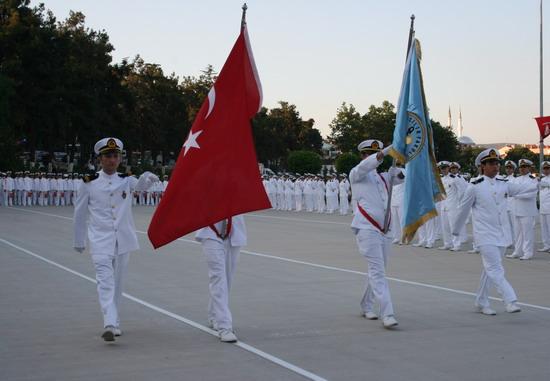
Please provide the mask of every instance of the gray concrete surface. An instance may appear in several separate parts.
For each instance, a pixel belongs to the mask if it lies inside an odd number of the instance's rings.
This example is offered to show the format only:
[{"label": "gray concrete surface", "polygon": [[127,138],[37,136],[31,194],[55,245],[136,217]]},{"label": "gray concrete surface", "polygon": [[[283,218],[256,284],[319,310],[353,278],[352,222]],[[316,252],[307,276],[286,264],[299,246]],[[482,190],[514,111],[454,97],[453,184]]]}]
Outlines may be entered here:
[{"label": "gray concrete surface", "polygon": [[89,252],[79,254],[72,250],[72,207],[1,208],[0,213],[0,380],[294,380],[315,379],[340,380],[549,380],[550,372],[550,254],[537,252],[531,261],[504,259],[507,275],[522,304],[522,313],[505,314],[501,300],[492,300],[497,316],[484,316],[472,310],[481,269],[480,255],[394,245],[387,273],[399,326],[392,330],[382,329],[380,321],[369,321],[359,316],[359,301],[364,285],[367,266],[359,254],[349,226],[351,216],[272,211],[251,212],[246,218],[250,244],[243,249],[231,297],[235,333],[240,341],[238,345],[223,343],[204,326],[208,293],[206,265],[199,246],[190,235],[154,251],[145,235],[154,207],[135,207],[134,214],[141,250],[132,254],[126,288],[129,299],[124,299],[121,313],[123,334],[113,345],[101,341],[101,318],[93,279],[94,273]]}]

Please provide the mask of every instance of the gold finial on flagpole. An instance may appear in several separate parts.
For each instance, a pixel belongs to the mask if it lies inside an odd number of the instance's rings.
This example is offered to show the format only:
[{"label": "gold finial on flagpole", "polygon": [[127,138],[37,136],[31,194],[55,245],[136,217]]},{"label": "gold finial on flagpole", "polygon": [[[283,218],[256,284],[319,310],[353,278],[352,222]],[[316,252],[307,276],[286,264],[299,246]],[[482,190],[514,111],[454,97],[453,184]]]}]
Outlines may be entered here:
[{"label": "gold finial on flagpole", "polygon": [[242,7],[242,16],[241,25],[241,29],[244,28],[244,27],[246,23],[246,12],[248,7],[247,6],[245,2]]}]

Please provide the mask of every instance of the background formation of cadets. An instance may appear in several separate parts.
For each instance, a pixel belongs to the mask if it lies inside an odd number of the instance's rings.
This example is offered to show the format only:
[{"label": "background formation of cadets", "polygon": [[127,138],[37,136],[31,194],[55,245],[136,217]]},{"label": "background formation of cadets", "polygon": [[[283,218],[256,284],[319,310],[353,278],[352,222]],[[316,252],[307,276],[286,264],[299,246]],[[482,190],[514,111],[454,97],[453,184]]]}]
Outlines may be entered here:
[{"label": "background formation of cadets", "polygon": [[[272,176],[264,175],[262,179],[267,194],[274,210],[324,213],[345,215],[356,212],[356,203],[353,199],[350,183],[345,173],[339,176],[335,174],[324,177],[319,174],[298,174],[280,173]],[[530,199],[517,201],[510,197],[508,201],[508,212],[512,230],[514,252],[508,258],[530,259],[533,255],[534,250],[550,253],[550,162],[543,162],[543,174],[537,177],[531,174],[532,162],[522,158],[517,164],[509,160],[504,162],[505,174],[498,176],[504,180],[514,182],[539,181],[539,195],[533,194]],[[59,206],[74,205],[78,193],[78,189],[85,175],[73,173],[46,173],[14,172],[1,172],[0,187],[0,206]],[[436,241],[443,241],[440,250],[461,251],[468,240],[465,226],[460,237],[453,237],[450,232],[454,217],[468,183],[466,177],[458,173],[461,167],[457,162],[440,161],[438,165],[447,195],[446,199],[436,204],[438,217],[429,221],[419,229],[414,246],[432,248]],[[168,184],[168,176],[164,176],[164,180],[159,182],[148,192],[137,192],[133,194],[132,205],[158,205]],[[392,203],[394,244],[402,244],[400,220],[403,204],[403,185],[394,187]],[[535,214],[540,215],[543,244],[541,248],[536,249],[534,245],[533,229],[526,229],[524,224],[535,224]],[[474,245],[468,252],[474,254],[480,253]],[[533,206],[539,202],[539,208],[535,213]],[[475,181],[479,176],[470,178],[470,182]]]},{"label": "background formation of cadets", "polygon": [[[29,171],[12,173],[11,171],[1,172],[0,185],[0,205],[7,206],[61,206],[74,205],[77,197],[79,187],[86,175],[73,173],[30,173]],[[154,185],[154,187],[147,192],[134,192],[132,202],[133,205],[157,205],[161,198],[168,184],[168,176],[164,176],[164,181],[160,181]]]}]

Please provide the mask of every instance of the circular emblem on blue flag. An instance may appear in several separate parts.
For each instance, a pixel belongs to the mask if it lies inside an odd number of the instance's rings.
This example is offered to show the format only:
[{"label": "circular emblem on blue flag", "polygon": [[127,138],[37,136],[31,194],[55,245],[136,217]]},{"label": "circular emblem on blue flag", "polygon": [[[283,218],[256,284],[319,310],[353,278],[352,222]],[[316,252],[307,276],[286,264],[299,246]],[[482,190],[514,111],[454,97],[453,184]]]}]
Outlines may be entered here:
[{"label": "circular emblem on blue flag", "polygon": [[406,160],[405,164],[413,159],[420,153],[425,143],[426,139],[426,129],[421,120],[418,116],[411,112],[408,112],[408,126],[406,140],[406,147],[405,154]]}]

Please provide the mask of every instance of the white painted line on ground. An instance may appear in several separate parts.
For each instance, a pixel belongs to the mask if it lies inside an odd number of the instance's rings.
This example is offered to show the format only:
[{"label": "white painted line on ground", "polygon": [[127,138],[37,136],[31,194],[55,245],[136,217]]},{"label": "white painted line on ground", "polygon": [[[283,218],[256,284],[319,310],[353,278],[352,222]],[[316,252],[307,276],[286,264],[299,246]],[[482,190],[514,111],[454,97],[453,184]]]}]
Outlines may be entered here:
[{"label": "white painted line on ground", "polygon": [[[325,269],[349,273],[366,276],[368,275],[367,273],[358,271],[335,267],[322,265],[313,263],[295,260],[281,257],[241,250],[241,253],[277,260]],[[387,277],[387,279],[396,282],[412,285],[423,287],[465,295],[476,296],[477,294],[469,292],[433,285],[417,282],[404,280],[395,278]],[[550,311],[550,307],[546,307],[542,306],[519,302],[516,304],[524,306],[548,311]],[[32,213],[37,213],[65,219],[72,220],[72,218],[50,214],[26,210],[18,208],[12,208],[17,210],[21,210]],[[195,244],[199,244],[197,241],[180,238],[176,240],[178,241]],[[500,301],[502,301],[502,299],[494,297],[489,297],[489,299]],[[137,231],[137,233],[147,235],[147,233],[142,231]]]},{"label": "white painted line on ground", "polygon": [[298,221],[314,223],[327,224],[332,224],[348,226],[349,228],[350,224],[350,223],[337,222],[329,221],[319,221],[307,219],[294,218],[288,217],[284,217],[270,216],[258,214],[251,213],[244,216],[249,217],[256,217],[274,219],[290,220],[294,221]]},{"label": "white painted line on ground", "polygon": [[[234,345],[289,370],[314,381],[326,381],[326,379],[307,371],[292,364],[249,345],[239,341],[232,345]],[[123,296],[139,304],[191,326],[214,336],[218,337],[217,332],[211,329],[191,320],[154,305],[131,295],[123,293]],[[82,278],[95,284],[96,280],[57,263],[3,239],[0,237],[0,242],[12,247],[65,271]]]}]

